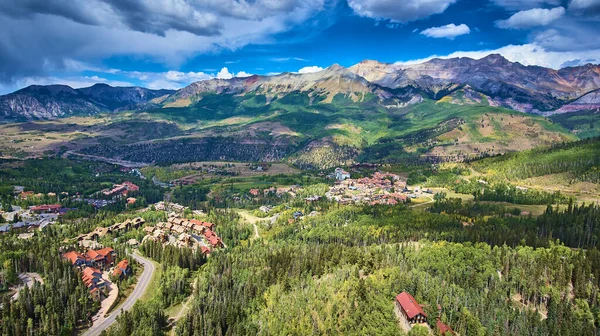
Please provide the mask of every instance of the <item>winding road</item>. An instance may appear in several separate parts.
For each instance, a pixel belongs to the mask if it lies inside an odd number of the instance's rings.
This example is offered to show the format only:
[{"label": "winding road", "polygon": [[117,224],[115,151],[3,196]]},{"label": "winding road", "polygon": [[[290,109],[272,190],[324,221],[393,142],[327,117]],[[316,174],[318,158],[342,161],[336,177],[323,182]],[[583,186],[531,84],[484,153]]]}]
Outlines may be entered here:
[{"label": "winding road", "polygon": [[151,261],[136,254],[130,254],[133,258],[144,266],[144,270],[138,281],[134,290],[133,291],[118,310],[110,314],[107,318],[96,323],[82,335],[86,336],[98,336],[115,322],[118,315],[123,311],[129,311],[135,303],[145,292],[150,282],[155,271],[155,266]]}]

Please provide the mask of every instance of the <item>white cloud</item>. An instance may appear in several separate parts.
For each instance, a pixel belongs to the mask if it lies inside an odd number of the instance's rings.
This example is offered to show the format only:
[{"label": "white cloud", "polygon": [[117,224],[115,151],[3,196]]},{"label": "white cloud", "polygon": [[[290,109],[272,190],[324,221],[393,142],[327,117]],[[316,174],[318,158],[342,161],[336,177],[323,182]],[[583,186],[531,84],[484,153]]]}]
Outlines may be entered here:
[{"label": "white cloud", "polygon": [[353,10],[357,14],[361,16],[377,19],[388,19],[392,21],[404,23],[421,19],[444,12],[449,6],[458,0],[347,0],[348,4]]},{"label": "white cloud", "polygon": [[510,45],[494,50],[468,51],[459,51],[443,56],[434,55],[426,58],[395,63],[401,66],[422,63],[435,58],[440,58],[444,59],[462,57],[467,57],[477,59],[482,58],[491,54],[500,54],[512,62],[518,62],[524,65],[535,65],[557,69],[581,60],[586,60],[587,63],[600,63],[600,49],[579,51],[548,51],[544,48],[535,44],[527,44],[523,45]]},{"label": "white cloud", "polygon": [[242,71],[238,72],[235,76],[235,77],[242,78],[253,76],[253,74],[245,72],[246,71]]},{"label": "white cloud", "polygon": [[420,34],[430,37],[435,38],[444,38],[453,39],[458,36],[467,34],[471,33],[469,27],[465,24],[456,25],[454,24],[449,24],[444,26],[438,27],[433,27],[423,30]]},{"label": "white cloud", "polygon": [[496,24],[499,28],[510,29],[521,29],[541,26],[545,26],[554,21],[562,17],[565,13],[564,7],[557,7],[552,9],[546,9],[538,8],[517,12],[509,18],[510,19],[497,21]]},{"label": "white cloud", "polygon": [[216,78],[223,79],[229,79],[233,78],[233,74],[230,73],[227,67],[224,67],[217,73]]},{"label": "white cloud", "polygon": [[[194,82],[213,79],[215,78],[224,79],[230,79],[234,77],[243,78],[252,76],[254,74],[244,71],[240,71],[236,73],[230,71],[227,67],[224,67],[216,73],[200,72],[184,72],[171,70],[164,72],[150,72],[126,71],[118,70],[118,73],[141,83],[142,86],[154,89],[178,89],[186,86]],[[101,70],[98,72],[112,72],[113,68],[108,70]]]},{"label": "white cloud", "polygon": [[561,0],[493,0],[493,3],[508,10],[523,10],[527,9],[538,8],[547,5],[553,6],[557,6],[561,5]]},{"label": "white cloud", "polygon": [[165,75],[165,79],[172,81],[179,82],[196,81],[208,79],[212,78],[213,77],[203,72],[187,72],[187,73],[176,71],[168,71]]},{"label": "white cloud", "polygon": [[324,68],[317,66],[306,66],[308,67],[304,67],[298,70],[298,73],[303,74],[318,72],[324,70]]},{"label": "white cloud", "polygon": [[227,67],[223,67],[216,75],[215,78],[224,79],[230,79],[234,77],[244,78],[245,77],[249,77],[253,75],[244,71],[241,71],[236,74],[235,73],[231,73]]}]

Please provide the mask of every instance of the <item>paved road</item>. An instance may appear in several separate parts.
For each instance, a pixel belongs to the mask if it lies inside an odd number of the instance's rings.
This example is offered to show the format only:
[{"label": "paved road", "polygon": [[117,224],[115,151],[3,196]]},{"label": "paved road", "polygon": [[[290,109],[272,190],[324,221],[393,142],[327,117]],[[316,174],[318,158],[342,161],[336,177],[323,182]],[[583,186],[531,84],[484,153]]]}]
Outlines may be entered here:
[{"label": "paved road", "polygon": [[70,155],[78,156],[93,160],[106,162],[108,163],[115,164],[130,168],[141,168],[149,165],[150,164],[121,160],[108,158],[100,156],[91,155],[78,153],[71,150],[64,153],[62,157],[67,157]]},{"label": "paved road", "polygon": [[95,324],[82,335],[87,336],[97,336],[101,334],[101,332],[109,327],[116,321],[116,317],[124,310],[129,311],[138,299],[144,294],[150,282],[155,271],[155,268],[151,261],[144,258],[136,254],[131,254],[132,257],[144,266],[144,270],[134,290],[118,310],[112,313],[104,320],[100,324]]}]

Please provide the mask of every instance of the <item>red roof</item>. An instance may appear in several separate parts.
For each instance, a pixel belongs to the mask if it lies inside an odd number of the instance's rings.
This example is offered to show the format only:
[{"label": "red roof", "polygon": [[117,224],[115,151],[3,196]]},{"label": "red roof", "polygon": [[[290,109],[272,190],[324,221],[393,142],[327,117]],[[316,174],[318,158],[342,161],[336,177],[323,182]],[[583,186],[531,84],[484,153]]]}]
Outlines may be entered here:
[{"label": "red roof", "polygon": [[122,260],[122,261],[118,263],[116,267],[122,269],[127,269],[128,267],[128,261],[129,260],[126,259]]},{"label": "red roof", "polygon": [[121,184],[125,186],[126,186],[128,190],[134,191],[138,191],[139,189],[139,187],[133,183],[129,181],[126,181]]},{"label": "red roof", "polygon": [[208,254],[210,254],[210,250],[209,248],[205,246],[201,246],[201,253],[205,255]]},{"label": "red roof", "polygon": [[112,248],[108,247],[98,250],[94,251],[99,255],[106,256],[110,254],[115,252],[114,251]]},{"label": "red roof", "polygon": [[123,272],[127,270],[129,266],[128,264],[128,260],[126,259],[124,259],[117,264],[113,272],[113,276],[118,276],[122,275]]},{"label": "red roof", "polygon": [[63,206],[60,204],[48,204],[50,205],[46,205],[32,206],[30,209],[33,211],[44,211],[57,210],[61,208]]},{"label": "red roof", "polygon": [[211,238],[209,237],[215,236],[215,233],[209,229],[207,229],[204,234],[206,238]]},{"label": "red roof", "polygon": [[213,247],[215,247],[221,244],[221,241],[219,237],[215,236],[210,236],[212,237],[207,237],[210,243]]},{"label": "red roof", "polygon": [[102,277],[102,273],[98,270],[91,267],[87,267],[83,270],[82,275],[82,279],[86,286],[89,287],[92,285],[94,277],[99,279]]},{"label": "red roof", "polygon": [[64,254],[63,253],[63,258],[65,258],[69,260],[73,264],[74,264],[79,260],[85,260],[85,257],[79,253],[74,251],[71,251]]},{"label": "red roof", "polygon": [[195,225],[200,225],[210,229],[215,225],[213,223],[201,221],[196,219],[193,219],[189,221],[189,222]]},{"label": "red roof", "polygon": [[422,307],[418,304],[412,295],[406,292],[402,292],[396,296],[396,301],[399,303],[409,319],[411,319],[420,314],[427,317],[427,314],[423,311]]},{"label": "red roof", "polygon": [[455,334],[455,332],[447,325],[442,322],[438,319],[436,323],[437,327],[442,335],[443,335],[446,333]]},{"label": "red roof", "polygon": [[88,276],[100,276],[101,278],[102,273],[97,269],[91,267],[87,267],[82,271],[83,275]]},{"label": "red roof", "polygon": [[86,254],[92,259],[101,259],[106,257],[110,254],[114,252],[114,250],[112,248],[108,247],[106,248],[105,248],[97,250],[92,250],[90,249]]}]

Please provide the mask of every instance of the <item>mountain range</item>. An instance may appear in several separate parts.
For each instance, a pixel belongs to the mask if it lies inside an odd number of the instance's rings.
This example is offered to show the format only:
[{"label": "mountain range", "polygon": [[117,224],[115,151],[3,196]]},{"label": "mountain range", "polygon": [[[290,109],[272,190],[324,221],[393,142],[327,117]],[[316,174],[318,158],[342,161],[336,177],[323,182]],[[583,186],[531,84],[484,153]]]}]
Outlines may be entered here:
[{"label": "mountain range", "polygon": [[511,62],[499,55],[493,54],[478,60],[468,58],[434,59],[418,64],[391,64],[374,61],[364,61],[348,68],[334,65],[322,71],[308,74],[284,73],[273,76],[255,76],[227,79],[213,79],[196,82],[179,90],[153,90],[137,87],[112,87],[105,84],[97,84],[88,88],[76,89],[62,85],[38,86],[34,85],[0,97],[0,117],[7,119],[49,119],[81,114],[88,115],[104,112],[170,107],[188,107],[194,105],[206,94],[252,95],[265,95],[267,105],[272,101],[296,93],[306,93],[310,97],[309,103],[331,103],[339,93],[357,103],[374,97],[381,106],[403,106],[420,103],[423,99],[440,100],[457,104],[480,104],[484,101],[491,106],[502,107],[521,112],[547,114],[600,109],[600,66],[591,64],[557,70],[536,66],[525,66],[519,63]]},{"label": "mountain range", "polygon": [[173,93],[173,90],[154,90],[137,87],[113,87],[106,84],[96,84],[88,88],[74,89],[65,85],[33,85],[0,97],[0,118],[9,119],[50,119],[75,115],[91,115],[103,112],[111,112],[123,110],[136,109],[156,98]]}]

